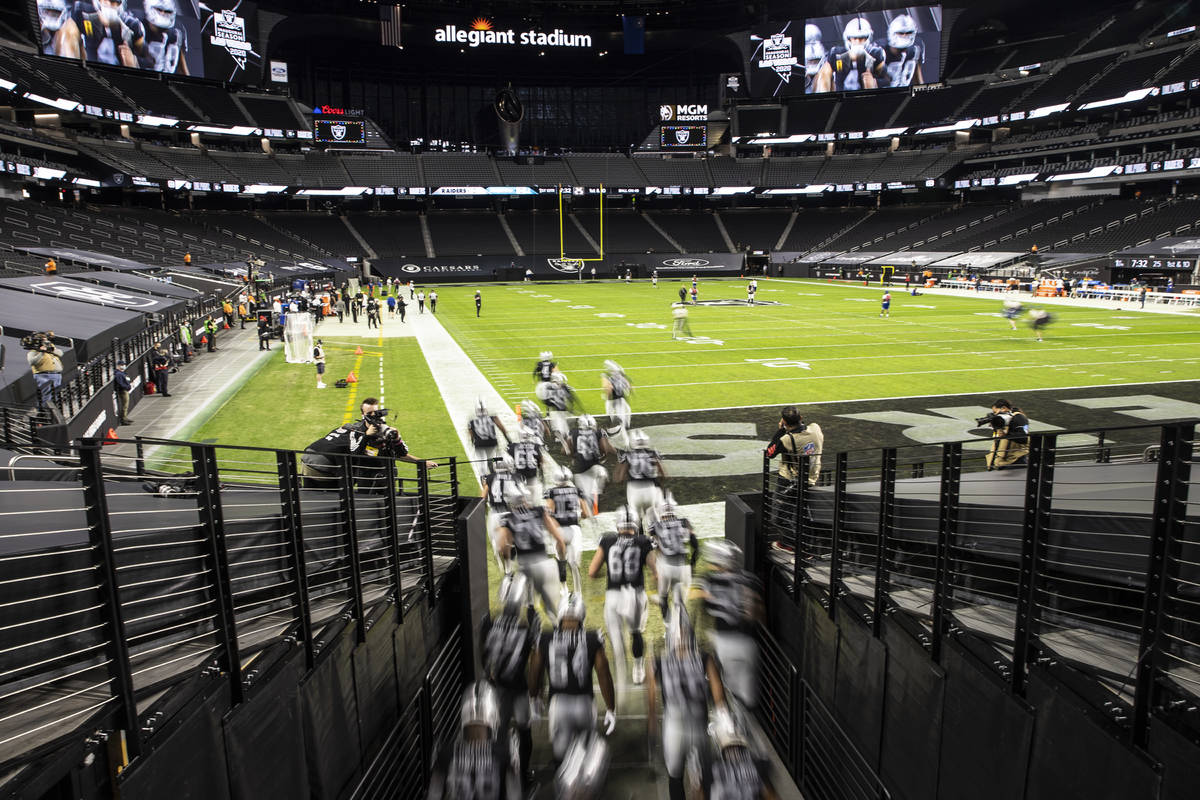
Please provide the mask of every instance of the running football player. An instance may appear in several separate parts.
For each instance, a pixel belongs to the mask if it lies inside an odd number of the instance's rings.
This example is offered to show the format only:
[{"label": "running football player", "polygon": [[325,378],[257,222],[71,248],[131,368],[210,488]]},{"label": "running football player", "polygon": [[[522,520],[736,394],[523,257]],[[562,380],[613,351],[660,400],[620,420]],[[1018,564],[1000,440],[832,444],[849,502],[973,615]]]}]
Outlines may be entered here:
[{"label": "running football player", "polygon": [[[557,523],[566,545],[566,565],[569,569],[572,577],[572,591],[579,593],[583,591],[580,573],[581,547],[582,536],[580,522],[582,518],[591,516],[591,504],[583,502],[582,494],[573,481],[574,476],[568,468],[560,466],[555,469],[555,485],[546,491],[547,508]],[[560,573],[560,579],[565,580],[565,576]]]},{"label": "running football player", "polygon": [[612,644],[618,687],[625,687],[625,629],[629,629],[633,661],[632,676],[634,684],[642,684],[645,674],[644,659],[645,651],[644,632],[647,620],[648,603],[644,588],[644,570],[647,566],[656,576],[653,552],[653,544],[649,538],[638,532],[638,520],[626,505],[616,511],[616,533],[609,533],[601,538],[589,570],[589,576],[594,579],[599,577],[602,569],[607,569],[607,586],[605,596],[604,620]]},{"label": "running football player", "polygon": [[527,669],[530,655],[536,646],[541,632],[540,619],[528,601],[530,589],[525,575],[519,572],[506,575],[501,583],[498,594],[501,611],[498,617],[485,616],[481,627],[482,663],[484,673],[494,686],[498,695],[500,734],[507,742],[510,725],[514,727],[518,741],[517,752],[522,779],[527,777],[532,746]]},{"label": "running football player", "polygon": [[554,540],[557,557],[561,560],[565,558],[565,543],[556,523],[541,503],[539,498],[535,499],[525,487],[518,484],[511,488],[506,498],[508,509],[501,522],[499,537],[502,552],[515,551],[517,570],[525,574],[529,583],[531,599],[534,592],[541,596],[545,613],[549,615],[554,614],[560,600],[561,586],[558,568],[547,552],[547,534]]},{"label": "running football player", "polygon": [[659,454],[651,448],[649,438],[643,431],[635,430],[630,433],[630,448],[619,455],[619,460],[614,477],[618,481],[627,479],[627,504],[634,514],[639,526],[644,515],[662,502],[661,481],[667,477]]},{"label": "running football player", "polygon": [[713,570],[697,582],[696,596],[702,599],[705,613],[712,623],[710,637],[721,670],[724,686],[744,707],[751,710],[757,705],[759,656],[755,632],[764,615],[761,584],[755,575],[744,569],[744,555],[739,547],[725,539],[706,541],[704,557]]}]

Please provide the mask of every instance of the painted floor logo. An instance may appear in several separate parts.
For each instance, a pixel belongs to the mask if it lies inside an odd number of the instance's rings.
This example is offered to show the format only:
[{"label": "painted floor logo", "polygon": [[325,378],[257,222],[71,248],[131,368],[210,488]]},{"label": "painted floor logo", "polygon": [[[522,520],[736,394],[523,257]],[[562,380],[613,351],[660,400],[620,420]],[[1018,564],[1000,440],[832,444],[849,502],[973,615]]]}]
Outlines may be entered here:
[{"label": "painted floor logo", "polygon": [[758,300],[752,303],[744,299],[728,298],[723,299],[705,300],[698,301],[692,305],[705,306],[740,306],[744,307],[757,306],[780,306],[785,304],[777,301],[763,300]]}]

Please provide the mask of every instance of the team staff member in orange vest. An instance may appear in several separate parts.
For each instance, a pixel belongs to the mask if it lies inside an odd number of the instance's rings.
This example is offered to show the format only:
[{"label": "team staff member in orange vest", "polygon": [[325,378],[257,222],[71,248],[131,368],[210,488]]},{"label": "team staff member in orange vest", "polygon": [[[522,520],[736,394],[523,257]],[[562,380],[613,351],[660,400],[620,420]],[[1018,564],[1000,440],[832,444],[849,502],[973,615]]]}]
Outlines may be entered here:
[{"label": "team staff member in orange vest", "polygon": [[190,266],[192,261],[192,257],[190,252],[185,252],[183,260],[185,266]]},{"label": "team staff member in orange vest", "polygon": [[57,274],[57,264],[54,258],[51,256],[45,264],[45,271],[48,276],[53,276]]}]

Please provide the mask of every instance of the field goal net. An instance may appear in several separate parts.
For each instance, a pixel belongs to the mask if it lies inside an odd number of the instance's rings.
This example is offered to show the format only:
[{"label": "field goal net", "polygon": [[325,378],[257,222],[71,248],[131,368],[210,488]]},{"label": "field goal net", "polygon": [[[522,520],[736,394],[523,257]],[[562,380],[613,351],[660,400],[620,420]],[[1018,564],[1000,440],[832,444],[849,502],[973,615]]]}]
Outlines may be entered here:
[{"label": "field goal net", "polygon": [[283,335],[286,361],[290,363],[308,363],[313,361],[313,330],[314,326],[312,315],[306,312],[289,312],[286,317]]}]

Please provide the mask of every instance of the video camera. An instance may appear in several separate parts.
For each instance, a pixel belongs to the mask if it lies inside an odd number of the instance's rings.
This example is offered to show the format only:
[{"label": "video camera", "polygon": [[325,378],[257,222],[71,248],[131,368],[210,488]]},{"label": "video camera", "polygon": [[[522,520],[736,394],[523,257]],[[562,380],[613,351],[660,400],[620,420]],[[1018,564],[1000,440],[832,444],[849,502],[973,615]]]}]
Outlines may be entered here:
[{"label": "video camera", "polygon": [[21,338],[20,343],[23,349],[44,352],[52,352],[55,348],[52,339],[48,333],[40,332],[33,332]]},{"label": "video camera", "polygon": [[988,414],[975,420],[976,427],[990,427],[996,431],[1001,430],[1007,427],[1012,416],[1011,413],[999,413],[989,412]]}]

